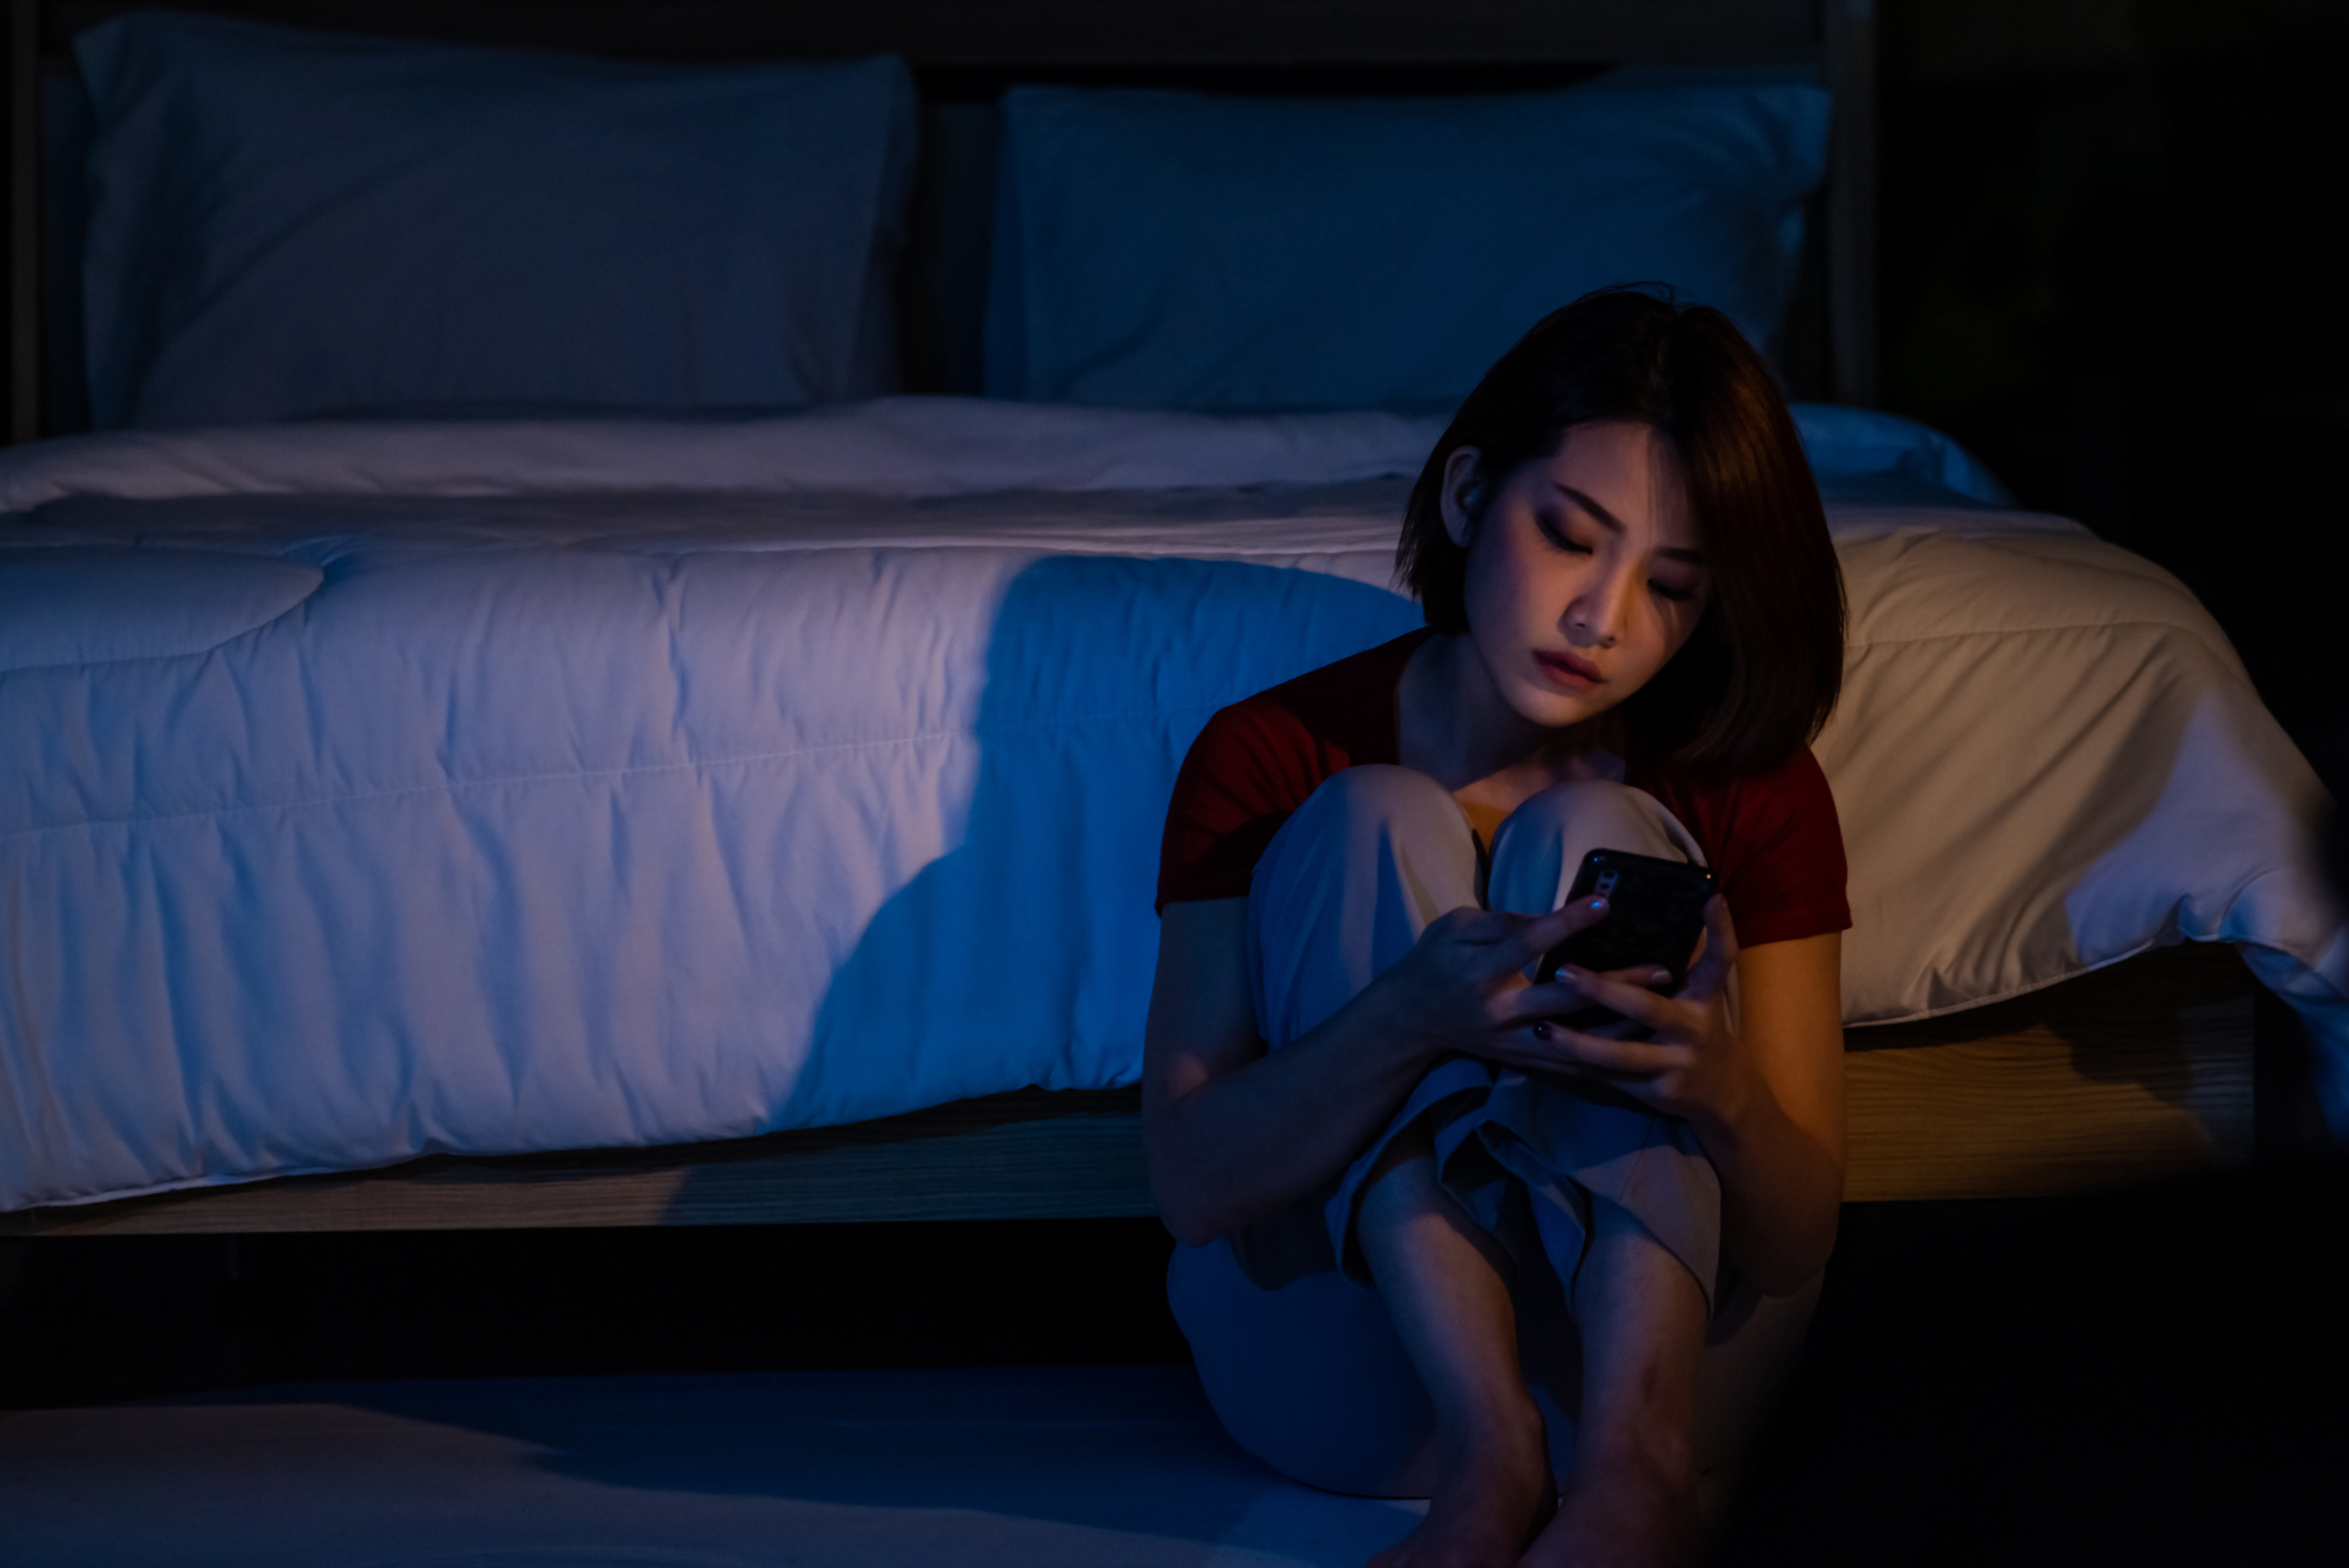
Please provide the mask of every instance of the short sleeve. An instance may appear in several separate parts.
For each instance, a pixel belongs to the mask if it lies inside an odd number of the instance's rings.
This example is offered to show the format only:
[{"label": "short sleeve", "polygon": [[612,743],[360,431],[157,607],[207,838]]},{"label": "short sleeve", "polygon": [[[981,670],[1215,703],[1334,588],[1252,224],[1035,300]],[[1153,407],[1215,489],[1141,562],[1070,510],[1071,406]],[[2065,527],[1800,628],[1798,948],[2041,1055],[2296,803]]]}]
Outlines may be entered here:
[{"label": "short sleeve", "polygon": [[1740,944],[1749,947],[1849,929],[1847,865],[1836,803],[1824,772],[1806,747],[1775,772],[1746,781],[1737,815],[1734,883],[1725,887]]},{"label": "short sleeve", "polygon": [[1294,748],[1279,725],[1253,705],[1237,705],[1216,712],[1194,742],[1178,774],[1165,822],[1156,902],[1161,910],[1168,903],[1247,896],[1256,862],[1300,799],[1292,787],[1284,789],[1283,751]]},{"label": "short sleeve", "polygon": [[1330,776],[1359,762],[1392,762],[1398,750],[1394,695],[1403,667],[1429,634],[1423,628],[1308,673],[1216,712],[1194,741],[1177,775],[1163,839],[1157,904],[1247,896],[1256,863],[1286,821]]}]

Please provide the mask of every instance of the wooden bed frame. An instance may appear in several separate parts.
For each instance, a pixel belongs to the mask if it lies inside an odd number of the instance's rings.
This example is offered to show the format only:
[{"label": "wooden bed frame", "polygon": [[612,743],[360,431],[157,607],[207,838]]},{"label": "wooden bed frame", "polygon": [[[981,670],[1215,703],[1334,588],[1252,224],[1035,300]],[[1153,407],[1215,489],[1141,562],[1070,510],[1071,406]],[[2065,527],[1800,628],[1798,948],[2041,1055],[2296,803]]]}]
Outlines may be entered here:
[{"label": "wooden bed frame", "polygon": [[[975,255],[982,256],[991,143],[985,106],[1012,80],[1170,84],[1243,92],[1453,92],[1558,85],[1613,62],[1814,69],[1838,95],[1830,176],[1783,359],[1797,391],[1866,405],[1875,389],[1873,22],[1870,0],[864,0],[856,5],[740,0],[234,0],[190,7],[316,27],[695,60],[902,53],[925,89],[925,148],[901,294],[909,387],[959,390],[971,375]],[[0,1235],[796,1222],[1150,1214],[1133,1091],[1048,1094],[1031,1089],[874,1122],[701,1145],[490,1159],[428,1158],[388,1171],[263,1182],[0,1216]],[[2171,949],[2013,1002],[1925,1023],[1848,1033],[1853,1200],[1982,1197],[2075,1191],[2247,1156],[2251,1144],[2252,981],[2230,949]],[[18,440],[73,428],[42,358],[56,352],[55,303],[44,281],[41,90],[68,68],[71,36],[132,5],[113,0],[8,0],[8,436]]]}]

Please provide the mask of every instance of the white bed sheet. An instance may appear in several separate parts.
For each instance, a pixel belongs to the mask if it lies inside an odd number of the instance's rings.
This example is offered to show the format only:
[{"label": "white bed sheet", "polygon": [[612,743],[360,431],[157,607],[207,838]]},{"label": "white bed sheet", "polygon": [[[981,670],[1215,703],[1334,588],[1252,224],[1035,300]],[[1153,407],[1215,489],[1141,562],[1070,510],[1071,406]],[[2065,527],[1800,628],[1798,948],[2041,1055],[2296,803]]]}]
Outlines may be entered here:
[{"label": "white bed sheet", "polygon": [[[0,456],[0,498],[45,503],[0,527],[0,1205],[16,1208],[413,1157],[682,1141],[854,1119],[1021,1086],[1104,1087],[1133,1081],[1156,932],[1150,907],[1164,802],[1184,748],[1215,707],[1417,624],[1416,608],[1388,591],[1396,517],[1432,428],[1381,415],[1221,421],[906,399],[788,422],[537,428],[563,450],[536,471],[518,439],[498,470],[494,428],[362,426],[86,439]],[[1970,482],[1960,455],[1863,415],[1806,417],[1854,606],[1847,697],[1816,748],[1837,790],[1854,871],[1844,1003],[1855,1023],[1912,1017],[2011,995],[2178,938],[2234,941],[2316,1026],[2329,1068],[2349,1050],[2349,946],[2309,850],[2323,799],[2206,614],[2165,573],[2061,521],[1998,510],[1919,481]]]}]

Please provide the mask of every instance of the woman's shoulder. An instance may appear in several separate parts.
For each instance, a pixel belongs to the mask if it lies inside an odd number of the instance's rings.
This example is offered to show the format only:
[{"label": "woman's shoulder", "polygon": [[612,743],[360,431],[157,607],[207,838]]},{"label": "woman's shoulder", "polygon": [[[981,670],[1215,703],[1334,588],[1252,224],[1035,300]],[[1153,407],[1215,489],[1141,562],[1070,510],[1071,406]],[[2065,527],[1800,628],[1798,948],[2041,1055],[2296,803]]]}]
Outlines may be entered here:
[{"label": "woman's shoulder", "polygon": [[1393,697],[1403,666],[1427,634],[1423,630],[1324,665],[1216,711],[1193,742],[1175,780],[1163,841],[1159,903],[1246,895],[1255,862],[1277,829],[1329,776],[1357,764],[1396,761],[1399,749]]}]

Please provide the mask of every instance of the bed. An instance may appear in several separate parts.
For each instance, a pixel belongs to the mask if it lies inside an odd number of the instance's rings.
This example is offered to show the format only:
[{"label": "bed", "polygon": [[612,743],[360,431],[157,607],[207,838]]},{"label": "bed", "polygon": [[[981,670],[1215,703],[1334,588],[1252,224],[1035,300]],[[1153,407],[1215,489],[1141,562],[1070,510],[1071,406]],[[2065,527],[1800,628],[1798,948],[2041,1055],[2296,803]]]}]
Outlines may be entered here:
[{"label": "bed", "polygon": [[[1847,986],[1855,1199],[2013,1195],[2122,1181],[2249,1152],[2252,987],[2264,984],[2305,1020],[2337,1128],[2349,949],[2309,847],[2324,799],[2209,617],[2172,579],[2064,521],[2016,511],[1992,478],[1935,433],[1868,410],[1866,36],[1843,6],[1485,7],[1457,30],[1381,6],[1340,36],[1318,8],[1134,7],[1116,29],[1049,5],[975,33],[957,8],[883,7],[854,23],[758,8],[502,7],[336,14],[351,26],[702,59],[902,53],[915,67],[790,81],[898,151],[803,200],[855,203],[886,246],[805,245],[802,206],[772,221],[824,310],[772,325],[793,382],[722,341],[678,369],[673,323],[487,397],[444,356],[393,394],[307,353],[335,322],[303,231],[217,277],[153,239],[192,222],[127,177],[188,104],[153,40],[275,50],[276,37],[149,20],[91,33],[114,8],[16,4],[13,429],[49,438],[0,453],[0,1211],[16,1233],[731,1222],[1149,1213],[1134,1106],[1157,825],[1181,751],[1215,707],[1415,624],[1388,580],[1402,497],[1458,387],[1322,342],[1237,359],[1190,324],[1239,308],[1155,273],[1164,231],[1091,222],[1105,190],[1143,187],[1148,216],[1207,211],[1182,171],[1223,146],[1277,147],[1378,92],[1444,135],[1476,114],[1600,114],[1617,139],[1702,110],[1672,136],[1723,158],[1724,103],[1759,129],[1734,157],[1812,166],[1764,204],[1774,297],[1746,307],[1793,385],[1837,397],[1799,408],[1853,600],[1847,697],[1819,744],[1856,872]],[[773,94],[781,77],[613,66],[628,92]],[[40,180],[44,128],[93,174],[88,212]],[[368,377],[429,335],[388,306]],[[546,407],[604,376],[659,395]],[[329,237],[354,276],[382,230]],[[483,113],[515,100],[492,61]],[[483,333],[529,328],[530,297]]]}]

